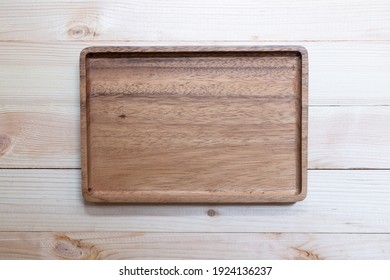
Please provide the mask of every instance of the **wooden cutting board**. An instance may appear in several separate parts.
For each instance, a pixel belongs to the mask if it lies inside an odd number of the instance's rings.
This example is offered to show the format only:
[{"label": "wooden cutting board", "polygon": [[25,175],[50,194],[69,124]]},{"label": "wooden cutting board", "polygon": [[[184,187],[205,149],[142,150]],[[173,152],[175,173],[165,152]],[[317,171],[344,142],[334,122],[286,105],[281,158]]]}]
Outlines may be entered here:
[{"label": "wooden cutting board", "polygon": [[244,203],[295,202],[306,197],[307,180],[307,51],[301,46],[264,46],[259,47],[92,47],[82,50],[80,60],[82,187],[85,200],[96,202],[173,203]]}]

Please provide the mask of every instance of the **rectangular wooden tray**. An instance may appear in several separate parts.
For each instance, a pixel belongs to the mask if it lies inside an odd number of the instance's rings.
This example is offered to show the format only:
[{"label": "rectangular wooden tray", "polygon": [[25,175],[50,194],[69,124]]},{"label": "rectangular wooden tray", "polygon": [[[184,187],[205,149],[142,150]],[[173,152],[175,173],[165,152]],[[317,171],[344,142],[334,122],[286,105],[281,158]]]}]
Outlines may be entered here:
[{"label": "rectangular wooden tray", "polygon": [[254,47],[92,47],[82,50],[80,58],[81,125],[82,188],[85,200],[96,202],[172,203],[245,203],[296,202],[306,197],[307,181],[307,121],[308,61],[306,49],[299,46],[258,46]]}]

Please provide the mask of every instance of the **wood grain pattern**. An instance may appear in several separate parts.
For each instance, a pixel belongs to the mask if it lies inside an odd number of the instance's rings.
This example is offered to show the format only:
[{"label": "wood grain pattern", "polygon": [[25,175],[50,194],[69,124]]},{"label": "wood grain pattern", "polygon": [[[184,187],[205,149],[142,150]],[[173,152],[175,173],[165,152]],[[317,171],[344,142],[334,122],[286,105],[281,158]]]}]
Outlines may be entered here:
[{"label": "wood grain pattern", "polygon": [[[345,107],[327,109],[327,108],[310,107],[310,123],[319,124],[310,126],[309,168],[351,168],[390,168],[388,159],[390,152],[387,130],[383,130],[382,123],[388,123],[389,113],[385,106],[390,105],[390,96],[385,89],[390,87],[390,67],[390,56],[388,43],[306,43],[304,44],[309,50],[311,59],[310,66],[310,95],[309,104],[314,105],[364,105],[364,107],[350,107],[343,113]],[[4,105],[0,109],[0,128],[2,137],[11,141],[4,141],[3,149],[8,152],[0,158],[0,167],[80,168],[78,134],[79,104],[78,63],[78,53],[86,44],[74,43],[65,45],[58,43],[51,44],[3,42],[0,47],[1,72],[0,79],[0,102]],[[59,133],[51,133],[53,121],[74,132],[63,136]],[[363,153],[328,153],[334,149],[348,148],[353,141],[355,149],[362,149]],[[345,116],[354,123],[346,130],[334,123]],[[36,124],[32,133],[25,123],[27,119]],[[329,142],[328,135],[336,135],[343,132],[344,137],[333,137]],[[59,157],[59,147],[64,150]],[[378,115],[381,122],[374,121]],[[379,107],[365,107],[372,104]],[[128,45],[125,41],[119,44]],[[12,133],[15,129],[20,133]],[[7,128],[11,122],[12,128]],[[54,129],[60,129],[57,124]],[[383,136],[377,138],[377,133]]]},{"label": "wood grain pattern", "polygon": [[17,167],[25,165],[34,168],[39,168],[43,166],[53,168],[72,167],[80,165],[79,145],[79,122],[75,117],[80,114],[76,108],[62,108],[58,106],[31,106],[28,112],[22,112],[17,108],[8,107],[2,109],[0,113],[0,167]]},{"label": "wood grain pattern", "polygon": [[161,232],[286,232],[369,233],[390,233],[390,190],[390,170],[328,170],[309,170],[308,179],[309,191],[306,200],[292,205],[237,205],[233,206],[212,204],[190,205],[113,205],[85,203],[80,192],[81,178],[80,170],[18,170],[2,169],[0,173],[0,223],[2,231],[138,231]]},{"label": "wood grain pattern", "polygon": [[175,0],[162,1],[152,0],[144,2],[136,1],[108,1],[40,0],[38,5],[32,0],[20,2],[5,0],[0,3],[0,35],[3,40],[54,41],[98,40],[103,41],[158,41],[171,40],[194,41],[206,40],[219,41],[250,41],[347,40],[390,40],[390,25],[390,8],[386,1],[382,0],[367,1],[363,0],[346,0],[341,2],[336,0],[316,1],[306,0],[293,3],[287,0],[262,1],[245,0],[238,2],[221,0],[212,2],[205,0],[192,0],[183,2]]},{"label": "wood grain pattern", "polygon": [[[385,168],[390,169],[390,132],[383,127],[390,122],[390,111],[387,106],[353,106],[317,107],[311,106],[309,110],[309,122],[308,169],[322,169]],[[1,139],[0,166],[4,168],[16,167],[21,168],[80,168],[79,119],[79,111],[78,106],[60,106],[44,105],[40,106],[23,104],[14,104],[0,108],[0,131]],[[337,125],[341,122],[345,125]]]},{"label": "wood grain pattern", "polygon": [[190,233],[174,233],[114,232],[99,233],[93,232],[46,232],[32,233],[17,232],[13,233],[0,233],[0,259],[277,259],[300,260],[315,260],[334,259],[338,260],[353,259],[390,259],[390,234],[377,234],[373,235],[361,234],[297,234],[275,233],[267,234],[245,233],[224,233],[220,234],[204,233],[200,234]]},{"label": "wood grain pattern", "polygon": [[[390,96],[385,89],[390,87],[390,66],[390,54],[388,50],[390,46],[390,42],[330,42],[280,41],[279,45],[304,45],[310,54],[310,79],[309,88],[310,92],[309,105],[333,106],[344,105],[390,105]],[[0,84],[0,101],[8,106],[20,105],[25,111],[32,105],[50,106],[55,104],[61,106],[79,106],[79,54],[81,50],[89,45],[102,45],[99,41],[86,42],[48,43],[15,42],[3,41],[0,47]],[[183,44],[192,45],[197,44],[208,45],[216,43],[200,41],[189,43],[162,41],[154,42],[123,42],[119,41],[103,43],[126,46],[163,45],[172,45]],[[233,44],[228,42],[218,42],[218,45],[227,46]],[[259,42],[255,45],[267,45],[267,42]],[[253,43],[243,42],[242,45],[253,45]]]},{"label": "wood grain pattern", "polygon": [[93,202],[190,203],[212,202],[216,203],[295,202],[306,197],[307,178],[307,53],[304,48],[296,46],[286,47],[268,46],[264,47],[144,47],[140,48],[118,47],[91,47],[83,50],[80,56],[81,130],[83,193],[86,199]]},{"label": "wood grain pattern", "polygon": [[309,167],[313,169],[341,169],[348,165],[352,168],[368,169],[383,168],[390,169],[390,134],[387,129],[390,118],[390,111],[388,106],[371,107],[363,106],[357,106],[355,107],[317,107],[310,110],[310,114],[313,114],[309,127]]},{"label": "wood grain pattern", "polygon": [[[346,0],[296,1],[278,0],[210,1],[202,0],[181,2],[176,0],[160,1],[53,0],[25,1],[2,0],[0,7],[0,168],[79,168],[79,81],[78,56],[83,47],[105,45],[139,46],[152,45],[304,45],[310,53],[310,100],[309,163],[310,168],[390,168],[389,112],[390,64],[390,2],[386,0]],[[64,259],[79,258],[123,259],[132,258],[208,258],[341,259],[389,259],[389,170],[317,170],[309,172],[309,193],[306,200],[293,206],[214,205],[158,206],[103,205],[99,207],[83,202],[79,189],[81,183],[80,170],[16,170],[2,169],[0,178],[0,258]],[[307,233],[257,234],[244,232],[315,232]],[[111,231],[149,231],[160,233],[118,232]],[[91,232],[61,232],[83,230]],[[168,233],[185,231],[190,233]]]}]

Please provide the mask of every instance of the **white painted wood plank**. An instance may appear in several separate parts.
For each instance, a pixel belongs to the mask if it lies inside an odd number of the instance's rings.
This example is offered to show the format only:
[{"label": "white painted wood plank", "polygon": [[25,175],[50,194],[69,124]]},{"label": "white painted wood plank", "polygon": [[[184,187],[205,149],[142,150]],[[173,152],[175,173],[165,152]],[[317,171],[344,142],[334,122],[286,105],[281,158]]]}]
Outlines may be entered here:
[{"label": "white painted wood plank", "polygon": [[309,260],[326,259],[344,260],[349,259],[390,259],[390,234],[307,234],[271,233],[267,234],[255,233],[195,233],[153,233],[131,232],[103,232],[99,233],[87,232],[78,233],[74,232],[47,232],[31,233],[17,232],[7,233],[0,233],[0,259],[291,259]]},{"label": "white painted wood plank", "polygon": [[0,167],[49,167],[53,168],[74,167],[80,167],[80,145],[79,112],[78,107],[72,106],[73,107],[66,106],[62,107],[56,106],[51,106],[30,106],[27,113],[22,111],[16,106],[11,106],[3,107],[0,111]]},{"label": "white painted wood plank", "polygon": [[[80,170],[20,170],[2,169],[0,173],[0,219],[1,231],[139,231],[162,232],[291,232],[302,233],[309,232],[322,233],[390,233],[390,170],[363,171],[359,170],[339,171],[309,171],[308,197],[304,201],[290,205],[97,205],[84,202],[81,195]],[[214,210],[215,216],[209,216],[207,210]]]},{"label": "white painted wood plank", "polygon": [[361,106],[355,106],[353,107],[311,107],[309,110],[309,168],[343,169],[344,168],[357,168],[362,169],[367,168],[390,168],[390,106],[377,106],[373,107]]},{"label": "white painted wood plank", "polygon": [[349,0],[345,1],[329,0],[314,1],[310,0],[299,1],[277,0],[273,1],[265,0],[258,1],[252,0],[235,1],[223,0],[214,1],[200,0],[180,1],[176,0],[160,1],[156,0],[142,1],[54,1],[50,0],[32,1],[19,1],[5,0],[0,3],[0,40],[34,41],[91,40],[115,41],[120,40],[142,41],[171,40],[194,41],[205,40],[222,41],[333,40],[390,40],[390,3],[385,0],[366,1],[362,0]]}]

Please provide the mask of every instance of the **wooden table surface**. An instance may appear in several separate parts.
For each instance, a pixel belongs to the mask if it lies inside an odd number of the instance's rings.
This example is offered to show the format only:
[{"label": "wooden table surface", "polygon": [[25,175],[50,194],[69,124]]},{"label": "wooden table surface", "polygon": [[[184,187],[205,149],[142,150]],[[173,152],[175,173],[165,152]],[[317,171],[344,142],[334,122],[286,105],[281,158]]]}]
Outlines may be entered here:
[{"label": "wooden table surface", "polygon": [[[384,0],[370,1],[355,0],[339,1],[334,0],[293,2],[285,0],[249,1],[207,0],[131,1],[17,1],[5,0],[0,3],[0,248],[0,258],[64,259],[83,258],[118,259],[189,258],[248,259],[390,259],[390,3]],[[288,45],[304,45],[309,53],[309,149],[308,195],[305,201],[290,205],[104,205],[96,205],[84,202],[81,195],[80,161],[79,53],[85,46],[116,45],[124,46],[259,45]]]}]

